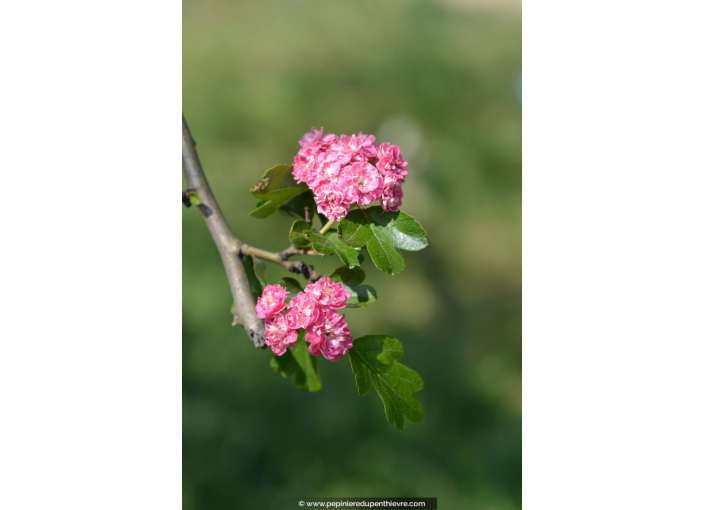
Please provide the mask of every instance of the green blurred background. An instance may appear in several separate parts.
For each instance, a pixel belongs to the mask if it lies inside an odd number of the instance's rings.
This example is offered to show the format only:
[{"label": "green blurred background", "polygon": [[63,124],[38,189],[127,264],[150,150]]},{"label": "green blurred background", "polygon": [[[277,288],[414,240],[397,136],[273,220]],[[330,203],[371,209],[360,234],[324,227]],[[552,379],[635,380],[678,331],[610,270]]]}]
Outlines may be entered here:
[{"label": "green blurred background", "polygon": [[[249,244],[276,251],[286,247],[291,219],[279,214],[264,221],[247,216],[256,201],[247,192],[268,167],[292,162],[299,138],[314,125],[338,134],[362,131],[399,145],[410,165],[402,209],[416,218],[428,232],[429,247],[419,252],[404,252],[406,270],[393,278],[378,271],[366,256],[367,282],[377,288],[380,300],[367,308],[347,311],[352,336],[381,333],[399,337],[407,352],[401,361],[421,373],[427,389],[416,394],[426,410],[423,422],[399,433],[387,422],[377,393],[359,397],[348,360],[320,363],[323,391],[306,394],[268,367],[272,352],[254,349],[242,329],[230,326],[232,300],[219,255],[197,210],[183,208],[183,505],[185,509],[280,508],[277,497],[390,496],[436,497],[443,509],[513,509],[521,506],[521,5],[512,1],[267,1],[183,0],[183,111],[193,133],[206,174],[236,235]],[[339,259],[309,259],[319,272],[340,266]],[[268,264],[267,280],[274,284],[284,271]]]}]

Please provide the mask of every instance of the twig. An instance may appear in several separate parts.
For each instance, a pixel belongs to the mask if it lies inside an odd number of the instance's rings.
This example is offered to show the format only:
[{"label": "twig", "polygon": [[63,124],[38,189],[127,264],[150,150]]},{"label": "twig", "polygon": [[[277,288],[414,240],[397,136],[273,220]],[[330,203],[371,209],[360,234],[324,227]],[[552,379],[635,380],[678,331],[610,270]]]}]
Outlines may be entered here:
[{"label": "twig", "polygon": [[311,266],[300,261],[289,261],[290,257],[296,255],[308,255],[323,256],[325,255],[309,249],[300,249],[293,245],[277,253],[267,251],[245,244],[233,234],[209,186],[201,166],[192,137],[183,117],[182,128],[182,148],[183,170],[189,188],[183,192],[182,200],[189,208],[188,192],[198,192],[201,202],[198,206],[222,258],[235,304],[234,324],[238,324],[243,326],[256,347],[265,348],[264,323],[256,317],[255,302],[241,257],[242,254],[251,255],[281,265],[292,273],[302,274],[310,284],[323,277]]},{"label": "twig", "polygon": [[313,267],[300,261],[288,261],[289,257],[295,255],[310,255],[325,256],[312,250],[307,250],[299,249],[292,245],[287,249],[277,253],[267,251],[246,244],[238,240],[233,247],[237,253],[251,255],[280,265],[291,272],[303,275],[309,283],[313,283],[324,276],[315,271]]},{"label": "twig", "polygon": [[211,190],[204,174],[195,148],[195,144],[184,118],[182,124],[182,156],[183,172],[189,189],[196,190],[202,203],[198,207],[222,258],[235,304],[235,312],[234,321],[244,327],[255,346],[259,348],[265,348],[264,322],[256,318],[255,303],[244,265],[235,247],[242,242],[235,236],[229,226]]}]

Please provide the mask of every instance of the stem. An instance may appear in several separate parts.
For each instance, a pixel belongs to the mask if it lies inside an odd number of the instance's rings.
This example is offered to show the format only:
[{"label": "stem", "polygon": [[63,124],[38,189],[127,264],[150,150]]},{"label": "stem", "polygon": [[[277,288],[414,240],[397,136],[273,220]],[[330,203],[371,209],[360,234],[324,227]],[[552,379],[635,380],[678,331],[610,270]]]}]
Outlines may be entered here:
[{"label": "stem", "polygon": [[[278,253],[270,252],[245,244],[234,235],[215,198],[205,176],[199,160],[193,139],[184,118],[182,122],[182,155],[183,171],[189,191],[197,192],[202,202],[198,207],[221,256],[235,304],[234,322],[244,327],[256,347],[265,348],[264,322],[256,318],[255,301],[241,256],[243,254],[251,255],[281,265],[291,272],[303,275],[310,284],[323,277],[312,267],[300,261],[288,261],[290,257],[296,255],[324,255],[312,250],[299,249],[293,245]],[[329,222],[325,229],[329,229],[333,222]]]},{"label": "stem", "polygon": [[232,232],[212,192],[205,176],[198,157],[193,139],[184,118],[182,122],[182,165],[188,188],[196,191],[200,195],[201,203],[198,207],[221,256],[235,304],[235,312],[234,321],[244,327],[255,346],[259,348],[265,348],[265,342],[264,323],[256,317],[255,303],[244,265],[237,252],[231,248],[241,242]]},{"label": "stem", "polygon": [[325,256],[323,254],[310,250],[299,249],[292,245],[287,249],[277,253],[271,252],[245,244],[240,241],[234,246],[234,250],[238,253],[254,256],[270,262],[277,263],[291,272],[303,275],[310,284],[323,277],[323,275],[315,271],[313,267],[306,264],[301,261],[288,261],[289,257],[296,255],[310,255]]},{"label": "stem", "polygon": [[321,228],[320,233],[320,234],[324,234],[326,232],[332,227],[335,222],[334,220],[330,220]]}]

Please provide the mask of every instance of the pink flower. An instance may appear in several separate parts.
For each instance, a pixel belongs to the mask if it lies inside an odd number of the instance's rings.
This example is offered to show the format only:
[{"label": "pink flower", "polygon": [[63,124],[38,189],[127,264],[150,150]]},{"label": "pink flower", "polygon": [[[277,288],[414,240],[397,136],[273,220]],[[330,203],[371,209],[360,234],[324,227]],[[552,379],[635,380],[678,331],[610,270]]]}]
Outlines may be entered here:
[{"label": "pink flower", "polygon": [[405,176],[409,173],[406,169],[407,163],[403,158],[399,147],[397,146],[386,143],[382,143],[377,154],[378,160],[376,166],[379,171],[385,176],[393,175],[401,182],[405,182]]},{"label": "pink flower", "polygon": [[262,296],[258,298],[257,304],[255,308],[257,312],[257,317],[261,319],[267,318],[283,310],[285,306],[285,300],[289,294],[284,287],[277,285],[268,285],[264,290]]},{"label": "pink flower", "polygon": [[328,133],[327,135],[324,134],[322,126],[318,131],[314,126],[310,132],[305,134],[299,142],[299,144],[302,148],[312,144],[317,143],[328,146],[333,143],[337,142],[337,137],[333,134]]},{"label": "pink flower", "polygon": [[318,319],[319,311],[318,304],[314,297],[311,293],[302,292],[290,301],[287,317],[289,326],[294,329],[305,329]]},{"label": "pink flower", "polygon": [[361,206],[369,205],[379,199],[384,210],[389,211],[398,211],[403,194],[401,187],[408,172],[399,147],[387,143],[377,144],[374,136],[361,133],[349,136],[343,135],[325,134],[322,129],[313,128],[300,141],[301,148],[294,159],[293,175],[298,182],[304,182],[313,190],[318,212],[330,220],[338,221],[347,215],[352,204],[357,203]]},{"label": "pink flower", "polygon": [[296,330],[290,327],[286,317],[283,313],[277,313],[267,319],[265,325],[265,330],[266,344],[270,346],[273,352],[279,356],[283,355],[286,351],[288,347],[295,347],[298,334]]},{"label": "pink flower", "polygon": [[382,208],[386,211],[397,212],[402,202],[403,193],[400,183],[396,183],[391,186],[385,187],[383,193],[381,197],[381,204]]},{"label": "pink flower", "polygon": [[356,202],[360,205],[367,205],[373,202],[381,196],[383,181],[377,169],[373,165],[366,163],[355,163],[345,168],[345,173],[352,181],[357,192]]},{"label": "pink flower", "polygon": [[314,356],[318,356],[322,355],[331,361],[337,361],[353,346],[353,339],[349,331],[348,326],[344,320],[344,316],[333,310],[328,309],[319,315],[318,319],[307,329],[305,340],[310,342],[309,349],[310,354]]},{"label": "pink flower", "polygon": [[320,147],[314,144],[302,147],[294,158],[294,163],[292,172],[294,177],[300,183],[308,180],[308,176],[315,166],[317,157],[320,152]]},{"label": "pink flower", "polygon": [[324,184],[314,189],[315,197],[315,201],[317,205],[317,211],[330,220],[338,221],[348,213],[351,203],[348,196],[347,189],[335,184]]},{"label": "pink flower", "polygon": [[350,297],[349,291],[345,289],[343,284],[338,282],[333,282],[329,277],[323,277],[313,284],[309,284],[306,288],[305,292],[312,295],[317,303],[323,307],[338,309],[346,307],[346,302]]},{"label": "pink flower", "polygon": [[344,162],[340,160],[339,154],[332,152],[322,152],[317,156],[315,164],[308,174],[307,184],[313,189],[318,187],[322,184],[336,183],[336,179],[341,175]]},{"label": "pink flower", "polygon": [[357,139],[360,146],[360,150],[366,157],[370,159],[376,157],[378,152],[379,146],[375,141],[375,137],[372,135],[366,135],[361,132],[357,135]]},{"label": "pink flower", "polygon": [[338,141],[330,146],[330,150],[348,155],[347,160],[353,162],[365,162],[369,159],[375,157],[378,149],[374,136],[370,135],[365,135],[360,132],[358,136],[354,135],[350,136],[345,135],[341,135]]}]

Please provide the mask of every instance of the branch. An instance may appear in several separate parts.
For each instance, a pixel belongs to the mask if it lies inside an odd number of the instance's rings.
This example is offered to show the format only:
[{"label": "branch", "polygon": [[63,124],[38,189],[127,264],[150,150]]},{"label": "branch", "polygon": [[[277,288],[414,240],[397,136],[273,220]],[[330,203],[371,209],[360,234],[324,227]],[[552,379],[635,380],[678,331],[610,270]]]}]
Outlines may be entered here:
[{"label": "branch", "polygon": [[240,241],[234,246],[237,253],[251,255],[280,265],[292,273],[302,274],[309,283],[313,283],[324,276],[315,271],[313,267],[300,261],[289,261],[288,258],[294,255],[310,255],[325,256],[323,254],[310,250],[299,249],[292,245],[287,249],[277,253],[266,251],[246,244]]},{"label": "branch", "polygon": [[194,142],[184,117],[182,123],[182,157],[183,171],[188,188],[197,192],[201,200],[201,204],[197,206],[201,213],[221,256],[225,269],[235,304],[235,312],[234,321],[244,327],[255,346],[259,348],[265,348],[265,342],[264,323],[256,317],[255,303],[244,265],[236,248],[243,243],[236,238],[229,226],[211,190],[204,174],[196,151]]}]

